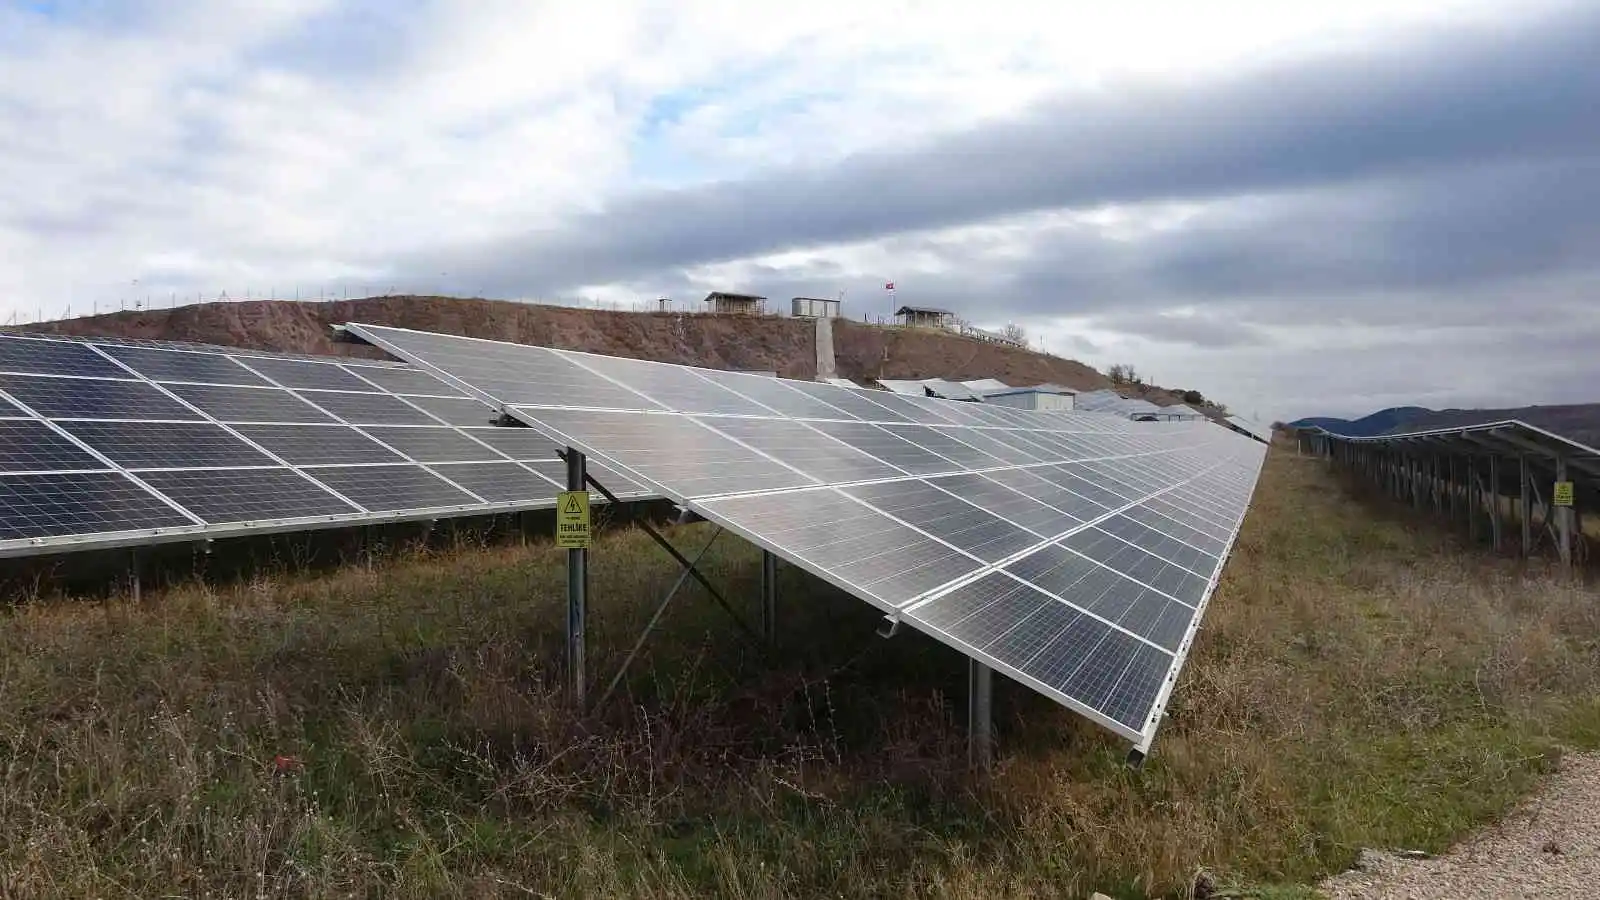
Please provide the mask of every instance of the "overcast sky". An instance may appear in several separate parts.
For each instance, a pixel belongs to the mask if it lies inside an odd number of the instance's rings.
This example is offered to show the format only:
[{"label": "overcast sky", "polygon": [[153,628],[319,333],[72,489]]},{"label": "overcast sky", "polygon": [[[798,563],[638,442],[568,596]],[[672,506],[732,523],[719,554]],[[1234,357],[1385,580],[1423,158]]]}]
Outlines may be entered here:
[{"label": "overcast sky", "polygon": [[945,306],[982,325],[1020,324],[1052,351],[1100,366],[1127,361],[1158,383],[1197,388],[1262,419],[1367,412],[1393,404],[1505,406],[1600,400],[1600,4],[1461,0],[1022,2],[999,0],[801,2],[427,2],[0,0],[0,320],[52,317],[151,298],[403,290],[628,305],[663,295],[689,305],[711,288],[844,298],[848,316],[887,314],[892,280],[898,302]]}]

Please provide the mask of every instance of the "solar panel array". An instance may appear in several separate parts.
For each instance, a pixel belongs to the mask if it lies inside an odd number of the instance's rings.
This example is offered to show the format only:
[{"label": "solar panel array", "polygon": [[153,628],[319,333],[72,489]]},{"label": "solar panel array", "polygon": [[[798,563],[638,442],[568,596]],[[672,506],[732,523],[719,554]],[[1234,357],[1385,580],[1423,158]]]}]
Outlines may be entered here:
[{"label": "solar panel array", "polygon": [[[456,516],[551,506],[566,477],[554,444],[531,429],[494,427],[497,411],[426,373],[396,363],[306,358],[151,343],[0,335],[0,557],[261,531],[334,526],[368,521]],[[607,473],[624,496],[640,496],[644,490],[623,477]]]},{"label": "solar panel array", "polygon": [[867,391],[351,323],[347,331],[439,375],[562,443],[573,447],[903,620],[1147,748],[1253,491],[1266,448],[1235,433],[1203,423],[1140,424],[1104,415],[1033,411]]},{"label": "solar panel array", "polygon": [[1248,434],[1267,444],[1272,443],[1273,435],[1271,427],[1252,420],[1237,416],[1227,416],[1225,422],[1240,431]]},{"label": "solar panel array", "polygon": [[1107,388],[1078,394],[1074,403],[1077,409],[1127,416],[1156,415],[1163,412],[1163,408],[1151,402],[1137,398],[1125,398]]}]

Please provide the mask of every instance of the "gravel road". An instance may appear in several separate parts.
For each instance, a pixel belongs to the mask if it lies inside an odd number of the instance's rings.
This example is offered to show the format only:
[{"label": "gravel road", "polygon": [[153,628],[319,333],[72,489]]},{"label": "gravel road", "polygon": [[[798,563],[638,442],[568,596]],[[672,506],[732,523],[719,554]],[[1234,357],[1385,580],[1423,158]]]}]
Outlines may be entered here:
[{"label": "gravel road", "polygon": [[1469,839],[1446,854],[1432,859],[1406,860],[1386,854],[1370,854],[1370,870],[1357,870],[1333,877],[1322,884],[1320,889],[1332,900],[1379,898],[1398,900],[1430,900],[1448,898],[1592,898],[1600,895],[1600,755],[1568,755],[1559,772],[1501,823]]}]

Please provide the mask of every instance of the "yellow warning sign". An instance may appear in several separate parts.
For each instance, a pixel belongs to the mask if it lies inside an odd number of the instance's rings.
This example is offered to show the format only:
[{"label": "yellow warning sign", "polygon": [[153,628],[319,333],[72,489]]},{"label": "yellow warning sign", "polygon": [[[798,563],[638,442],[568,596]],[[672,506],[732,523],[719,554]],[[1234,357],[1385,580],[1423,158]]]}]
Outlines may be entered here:
[{"label": "yellow warning sign", "polygon": [[1556,506],[1569,507],[1574,506],[1574,484],[1570,481],[1561,481],[1554,484],[1552,503]]},{"label": "yellow warning sign", "polygon": [[569,491],[558,494],[556,513],[556,542],[558,547],[569,549],[586,549],[591,546],[592,534],[589,495],[587,491]]}]

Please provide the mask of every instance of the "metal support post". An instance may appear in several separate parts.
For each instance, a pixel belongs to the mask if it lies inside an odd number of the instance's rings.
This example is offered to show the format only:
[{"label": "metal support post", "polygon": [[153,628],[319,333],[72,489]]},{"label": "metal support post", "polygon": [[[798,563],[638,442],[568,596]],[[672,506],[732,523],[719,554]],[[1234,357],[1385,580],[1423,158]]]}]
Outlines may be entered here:
[{"label": "metal support post", "polygon": [[129,553],[129,565],[128,576],[129,594],[132,602],[137,603],[141,602],[142,596],[142,589],[139,564],[139,558],[137,550]]},{"label": "metal support post", "polygon": [[777,585],[777,557],[769,551],[763,549],[762,560],[762,627],[763,637],[769,646],[776,645],[777,626],[776,619]]},{"label": "metal support post", "polygon": [[[585,646],[587,575],[587,549],[569,549],[567,563],[568,600],[566,621],[567,639],[567,665],[568,689],[572,702],[581,710],[585,704],[586,677],[585,672]],[[564,454],[567,465],[567,491],[586,491],[586,461],[584,455],[569,446]]]},{"label": "metal support post", "polygon": [[1531,515],[1533,510],[1530,495],[1531,476],[1528,460],[1525,455],[1519,455],[1519,474],[1520,478],[1519,515],[1522,543],[1522,552],[1525,557],[1530,556],[1533,548]]},{"label": "metal support post", "polygon": [[969,659],[969,763],[975,771],[986,773],[991,769],[994,755],[992,728],[992,669],[975,659]]},{"label": "metal support post", "polygon": [[1448,473],[1446,477],[1446,484],[1448,491],[1449,506],[1448,513],[1452,522],[1457,516],[1459,509],[1457,495],[1457,457],[1453,454],[1448,457]]},{"label": "metal support post", "polygon": [[1479,539],[1481,510],[1481,485],[1478,478],[1478,468],[1475,457],[1467,456],[1466,505],[1470,538],[1474,543]]},{"label": "metal support post", "polygon": [[[1573,506],[1552,506],[1555,514],[1560,559],[1563,567],[1571,568],[1572,563],[1573,537]],[[1558,457],[1556,461],[1556,482],[1563,482],[1569,480],[1568,463],[1564,457]]]},{"label": "metal support post", "polygon": [[1502,548],[1502,522],[1500,498],[1500,474],[1498,456],[1490,456],[1489,463],[1488,500],[1491,529],[1491,534],[1493,549],[1498,553]]}]

